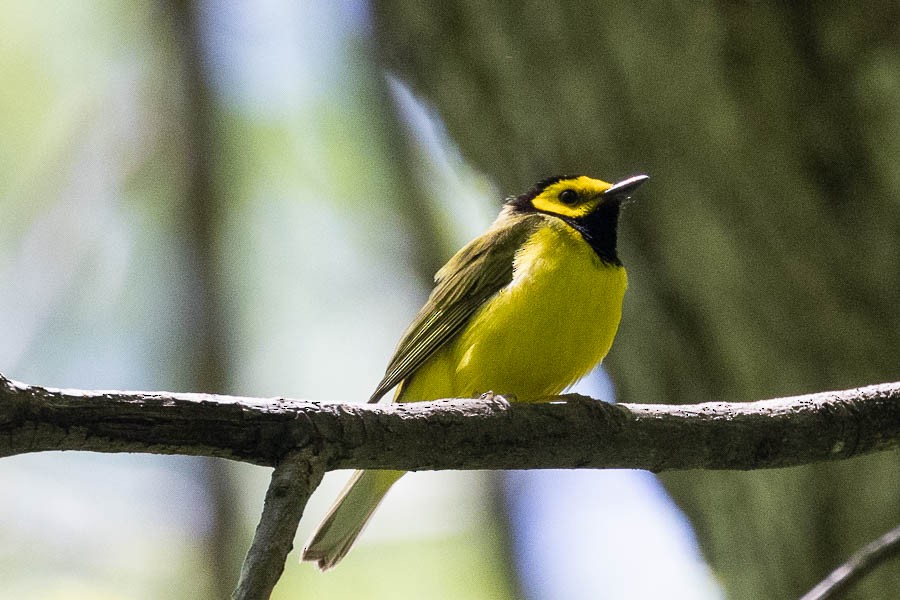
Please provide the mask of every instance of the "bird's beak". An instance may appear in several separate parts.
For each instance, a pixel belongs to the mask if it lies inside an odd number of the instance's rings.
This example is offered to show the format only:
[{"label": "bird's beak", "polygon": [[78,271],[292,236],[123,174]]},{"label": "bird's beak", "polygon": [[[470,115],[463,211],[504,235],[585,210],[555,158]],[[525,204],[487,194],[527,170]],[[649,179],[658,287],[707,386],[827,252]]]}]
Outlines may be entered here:
[{"label": "bird's beak", "polygon": [[611,197],[621,201],[629,199],[634,191],[649,179],[649,175],[641,174],[626,179],[616,183],[602,194],[605,197]]}]

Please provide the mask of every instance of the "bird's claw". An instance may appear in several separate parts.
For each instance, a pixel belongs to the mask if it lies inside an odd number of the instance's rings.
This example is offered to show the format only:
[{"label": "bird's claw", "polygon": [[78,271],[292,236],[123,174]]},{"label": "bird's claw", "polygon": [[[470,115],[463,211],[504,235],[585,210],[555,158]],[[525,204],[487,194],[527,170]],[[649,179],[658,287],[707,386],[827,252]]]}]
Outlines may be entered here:
[{"label": "bird's claw", "polygon": [[504,395],[496,394],[492,391],[488,391],[479,395],[479,400],[485,400],[499,405],[506,406],[515,401],[515,396],[511,395]]}]

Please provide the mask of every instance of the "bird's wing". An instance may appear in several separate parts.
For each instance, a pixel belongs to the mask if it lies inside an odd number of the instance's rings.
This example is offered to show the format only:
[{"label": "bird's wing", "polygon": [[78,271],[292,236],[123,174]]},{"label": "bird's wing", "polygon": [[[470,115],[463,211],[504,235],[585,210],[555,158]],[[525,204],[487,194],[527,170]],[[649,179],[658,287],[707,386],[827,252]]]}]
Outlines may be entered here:
[{"label": "bird's wing", "polygon": [[487,232],[464,247],[445,264],[435,276],[436,285],[427,301],[404,334],[386,370],[384,377],[368,402],[376,402],[388,391],[413,373],[432,355],[462,329],[477,309],[511,281],[515,253],[530,235],[543,217],[533,213],[525,215],[502,215]]}]

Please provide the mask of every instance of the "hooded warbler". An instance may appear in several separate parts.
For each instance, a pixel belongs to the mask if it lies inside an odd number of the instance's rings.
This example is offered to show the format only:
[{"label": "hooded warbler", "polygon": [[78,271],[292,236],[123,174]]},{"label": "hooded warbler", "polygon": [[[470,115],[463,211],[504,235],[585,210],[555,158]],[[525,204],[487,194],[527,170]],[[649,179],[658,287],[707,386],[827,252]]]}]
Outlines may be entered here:
[{"label": "hooded warbler", "polygon": [[[488,391],[514,396],[515,401],[529,402],[558,394],[589,372],[609,351],[619,324],[627,277],[616,251],[617,227],[621,205],[649,177],[640,174],[613,184],[583,176],[558,176],[542,180],[529,191],[506,202],[497,219],[485,233],[462,248],[436,273],[434,290],[401,339],[381,381],[368,402],[377,402],[394,386],[394,402],[422,401],[453,397],[475,397]],[[302,560],[316,562],[322,571],[333,567],[345,556],[389,488],[405,473],[399,470],[356,471],[304,549]]]}]

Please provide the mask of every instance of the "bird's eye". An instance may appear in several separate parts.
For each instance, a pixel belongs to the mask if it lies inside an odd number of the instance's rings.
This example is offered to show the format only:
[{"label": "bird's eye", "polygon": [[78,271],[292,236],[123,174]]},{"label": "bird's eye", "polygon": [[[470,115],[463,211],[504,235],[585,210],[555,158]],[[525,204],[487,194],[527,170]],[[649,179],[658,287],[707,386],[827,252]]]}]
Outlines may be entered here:
[{"label": "bird's eye", "polygon": [[559,193],[558,200],[564,204],[569,205],[575,204],[578,200],[578,194],[575,190],[569,189],[565,189]]}]

